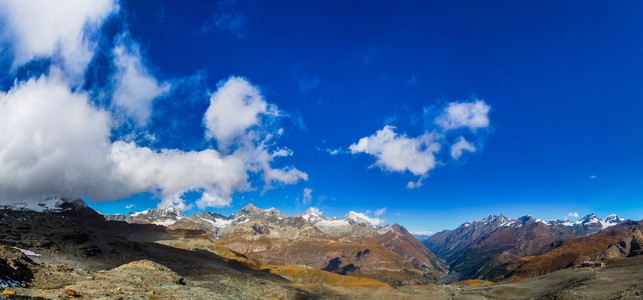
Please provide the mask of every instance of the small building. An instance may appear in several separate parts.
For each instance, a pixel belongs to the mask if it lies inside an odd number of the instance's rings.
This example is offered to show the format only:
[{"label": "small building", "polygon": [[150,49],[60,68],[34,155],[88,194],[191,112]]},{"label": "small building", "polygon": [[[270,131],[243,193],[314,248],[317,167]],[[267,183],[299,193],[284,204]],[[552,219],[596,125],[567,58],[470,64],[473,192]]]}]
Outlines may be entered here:
[{"label": "small building", "polygon": [[582,266],[585,267],[605,267],[605,263],[600,261],[583,261]]}]

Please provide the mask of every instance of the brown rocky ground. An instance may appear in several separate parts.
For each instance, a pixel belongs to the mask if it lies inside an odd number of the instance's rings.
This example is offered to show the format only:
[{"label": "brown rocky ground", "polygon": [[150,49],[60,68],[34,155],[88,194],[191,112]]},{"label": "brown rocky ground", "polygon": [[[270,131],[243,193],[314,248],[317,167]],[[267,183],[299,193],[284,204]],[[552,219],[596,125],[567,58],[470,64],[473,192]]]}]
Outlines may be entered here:
[{"label": "brown rocky ground", "polygon": [[434,255],[403,228],[397,224],[380,229],[383,233],[364,238],[330,236],[302,218],[292,218],[281,220],[275,218],[251,220],[238,225],[229,232],[215,241],[216,244],[235,251],[255,260],[264,261],[273,265],[301,265],[342,275],[348,275],[379,280],[393,286],[435,283],[443,273],[443,267]]}]

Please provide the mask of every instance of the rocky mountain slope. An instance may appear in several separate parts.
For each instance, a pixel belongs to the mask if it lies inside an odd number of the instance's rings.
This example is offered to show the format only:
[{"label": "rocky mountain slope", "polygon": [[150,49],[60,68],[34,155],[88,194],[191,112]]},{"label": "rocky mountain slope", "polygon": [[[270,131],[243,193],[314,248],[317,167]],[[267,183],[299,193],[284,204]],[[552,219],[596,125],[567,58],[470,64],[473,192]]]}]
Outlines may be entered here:
[{"label": "rocky mountain slope", "polygon": [[[322,295],[333,297],[343,297],[324,281],[317,278],[338,282],[338,286],[346,286],[331,273],[317,270],[313,276],[306,272],[299,274],[296,282],[280,275],[290,276],[291,271],[283,270],[246,258],[242,255],[214,245],[205,232],[193,230],[170,230],[163,226],[147,224],[130,224],[119,221],[106,221],[104,217],[84,205],[82,201],[61,199],[47,209],[36,211],[29,209],[0,209],[0,284],[10,293],[20,296],[51,298],[84,296],[90,298],[155,298],[276,299],[318,298]],[[345,282],[369,288],[376,292],[380,289],[392,289],[387,285],[376,280],[346,277]],[[188,243],[200,243],[197,249],[190,248]]]},{"label": "rocky mountain slope", "polygon": [[588,235],[621,223],[625,221],[614,215],[599,220],[594,213],[574,222],[565,220],[542,220],[527,215],[514,220],[502,215],[496,216],[491,214],[488,218],[465,223],[454,230],[446,230],[435,234],[423,242],[429,249],[450,266],[451,273],[463,279],[479,278],[484,279],[493,279],[499,276],[495,267],[521,257],[533,255],[537,253],[545,246],[557,240]]},{"label": "rocky mountain slope", "polygon": [[[329,219],[310,212],[291,217],[281,217],[277,214],[251,218],[247,221],[238,224],[227,233],[216,240],[215,244],[223,246],[252,258],[277,265],[302,265],[339,274],[378,279],[387,283],[396,285],[409,284],[423,284],[435,281],[443,272],[443,267],[434,256],[402,227],[396,224],[381,228],[351,220]],[[316,225],[329,222],[337,223],[326,227]],[[356,228],[358,234],[350,234],[350,228]],[[334,228],[342,228],[335,232]]]},{"label": "rocky mountain slope", "polygon": [[[446,269],[429,250],[419,242],[405,229],[397,224],[384,227],[379,226],[379,220],[354,212],[347,213],[343,219],[326,217],[314,208],[293,216],[287,216],[275,208],[261,209],[249,204],[230,217],[214,213],[202,213],[178,218],[171,224],[163,223],[153,218],[137,220],[143,223],[163,224],[172,229],[204,230],[217,244],[243,254],[250,258],[260,260],[277,265],[304,265],[338,274],[378,279],[391,284],[421,284],[435,281]],[[127,215],[161,216],[152,209],[144,213],[131,213]]]},{"label": "rocky mountain slope", "polygon": [[177,222],[177,221],[186,217],[183,213],[183,211],[173,206],[170,206],[165,208],[150,209],[140,212],[131,212],[126,215],[119,214],[103,215],[106,220],[121,221],[125,221],[129,223],[144,224],[153,224],[167,226],[171,225]]},{"label": "rocky mountain slope", "polygon": [[498,267],[497,273],[504,273],[506,277],[514,277],[525,278],[539,276],[572,266],[580,266],[585,260],[600,260],[627,257],[631,257],[643,254],[643,223],[630,221],[601,231],[592,235],[566,239],[556,241],[544,247],[537,255],[520,258]]}]

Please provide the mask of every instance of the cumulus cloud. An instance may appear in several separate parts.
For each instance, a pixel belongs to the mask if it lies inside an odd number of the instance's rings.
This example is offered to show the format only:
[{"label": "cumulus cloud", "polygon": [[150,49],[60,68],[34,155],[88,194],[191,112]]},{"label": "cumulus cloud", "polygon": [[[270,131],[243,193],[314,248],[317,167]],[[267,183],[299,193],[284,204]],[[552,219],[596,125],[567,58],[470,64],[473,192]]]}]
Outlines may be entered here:
[{"label": "cumulus cloud", "polygon": [[133,120],[140,126],[146,125],[152,113],[152,102],[154,99],[167,94],[171,88],[170,82],[158,82],[156,78],[150,74],[147,68],[143,63],[138,44],[131,40],[126,33],[119,38],[115,47],[112,52],[113,56],[113,63],[117,70],[113,78],[114,84],[114,90],[112,96],[112,105],[117,109],[122,109],[125,115]]},{"label": "cumulus cloud", "polygon": [[204,119],[204,124],[207,128],[206,137],[215,139],[225,147],[232,143],[232,140],[242,135],[251,127],[259,124],[262,115],[273,116],[279,115],[275,107],[269,106],[262,96],[258,88],[254,86],[244,78],[233,76],[226,80],[219,82],[217,91],[210,97],[210,105],[205,114]]},{"label": "cumulus cloud", "polygon": [[477,138],[482,134],[476,129],[489,127],[488,113],[491,107],[481,100],[476,100],[472,102],[453,102],[446,105],[432,123],[435,128],[426,130],[417,137],[410,137],[405,134],[396,133],[396,126],[386,125],[380,130],[370,136],[363,138],[348,147],[352,154],[363,153],[374,156],[376,160],[374,165],[385,171],[404,173],[408,171],[419,178],[415,181],[410,181],[406,184],[408,189],[413,189],[422,186],[422,181],[428,177],[429,171],[444,163],[445,154],[440,157],[443,148],[450,149],[450,158],[457,160],[462,156],[464,151],[473,152],[477,151],[476,146],[461,136],[454,141],[450,138],[455,133],[461,133],[458,128],[468,128],[472,131],[469,135]]},{"label": "cumulus cloud", "polygon": [[96,191],[103,190],[104,172],[110,168],[106,158],[109,153],[110,115],[105,111],[100,110],[90,104],[86,93],[72,93],[69,87],[60,80],[42,77],[17,84],[5,93],[0,93],[0,161],[0,194],[3,201],[15,202],[19,200],[39,198],[46,194],[54,193],[66,195],[81,196],[83,191],[88,190]]},{"label": "cumulus cloud", "polygon": [[578,218],[579,216],[580,215],[576,212],[569,212],[568,215],[570,217]]},{"label": "cumulus cloud", "polygon": [[451,148],[451,157],[457,160],[460,158],[463,153],[463,151],[474,152],[476,151],[476,147],[472,144],[468,142],[463,138],[465,137],[460,137],[457,142],[452,145]]},{"label": "cumulus cloud", "polygon": [[[2,35],[14,53],[14,65],[18,66],[40,57],[55,58],[47,75],[17,82],[7,91],[0,91],[0,197],[6,203],[41,200],[44,195],[55,194],[65,197],[86,197],[93,201],[116,200],[144,192],[153,193],[161,199],[160,206],[174,205],[185,210],[193,206],[183,198],[186,192],[201,192],[201,198],[194,202],[200,209],[230,205],[233,192],[254,189],[250,174],[261,174],[265,180],[264,190],[270,188],[272,183],[291,184],[308,178],[307,174],[291,166],[273,168],[272,164],[276,158],[293,155],[291,150],[276,145],[276,139],[283,134],[283,129],[274,127],[280,114],[277,107],[266,102],[257,88],[244,78],[233,76],[219,84],[203,119],[206,129],[205,138],[219,147],[189,151],[143,147],[118,134],[116,129],[122,119],[130,119],[144,126],[152,113],[154,99],[169,92],[171,84],[157,81],[147,68],[138,45],[122,32],[112,52],[115,71],[112,80],[114,91],[100,90],[97,95],[112,94],[112,104],[101,104],[69,77],[75,72],[84,73],[93,55],[93,35],[107,16],[119,8],[111,1],[63,1],[52,3],[45,1],[36,5],[19,1],[0,2],[4,25]],[[134,128],[134,135],[149,135],[142,128]]]},{"label": "cumulus cloud", "polygon": [[34,59],[41,58],[51,58],[55,60],[60,60],[60,64],[74,79],[83,75],[92,57],[96,44],[91,38],[98,30],[106,18],[112,13],[118,10],[118,4],[112,0],[99,0],[95,1],[73,0],[50,1],[44,0],[28,1],[14,0],[0,1],[0,12],[4,20],[5,29],[2,38],[9,42],[11,51],[13,55],[13,69]]},{"label": "cumulus cloud", "polygon": [[447,130],[467,127],[472,131],[489,126],[489,121],[488,114],[490,110],[490,106],[486,104],[483,100],[477,100],[473,102],[454,102],[450,103],[445,107],[443,112],[435,121],[437,125]]},{"label": "cumulus cloud", "polygon": [[149,191],[159,191],[163,200],[161,207],[173,204],[179,206],[184,206],[181,196],[188,191],[204,191],[202,198],[196,204],[201,208],[208,206],[219,207],[228,205],[231,201],[230,196],[234,191],[245,187],[248,176],[243,161],[234,156],[223,156],[217,151],[210,149],[186,152],[177,150],[165,149],[158,151],[145,147],[139,147],[133,143],[118,141],[113,144],[110,159],[115,164],[114,177],[123,180],[127,191],[131,194]]},{"label": "cumulus cloud", "polygon": [[180,207],[186,208],[181,197],[186,191],[203,191],[203,197],[195,203],[201,208],[208,206],[218,207],[228,205],[231,200],[230,196],[234,191],[248,188],[248,168],[242,158],[234,155],[224,155],[213,149],[187,152],[169,149],[154,150],[138,146],[132,142],[116,141],[110,144],[110,125],[112,121],[108,112],[92,105],[86,93],[73,92],[61,81],[43,76],[14,86],[9,92],[0,94],[0,146],[0,188],[2,199],[11,202],[40,198],[44,195],[53,193],[73,197],[81,197],[84,193],[92,200],[113,200],[143,192],[157,193],[163,200],[162,205],[174,204]]},{"label": "cumulus cloud", "polygon": [[436,166],[437,161],[434,154],[439,151],[441,146],[436,140],[435,135],[427,132],[420,136],[414,138],[410,138],[405,134],[399,134],[395,132],[395,127],[386,125],[383,129],[379,130],[374,134],[368,137],[361,138],[358,142],[348,147],[352,154],[360,153],[364,153],[372,155],[376,157],[375,165],[384,170],[390,171],[403,172],[408,171],[415,175],[421,175],[425,174]]}]

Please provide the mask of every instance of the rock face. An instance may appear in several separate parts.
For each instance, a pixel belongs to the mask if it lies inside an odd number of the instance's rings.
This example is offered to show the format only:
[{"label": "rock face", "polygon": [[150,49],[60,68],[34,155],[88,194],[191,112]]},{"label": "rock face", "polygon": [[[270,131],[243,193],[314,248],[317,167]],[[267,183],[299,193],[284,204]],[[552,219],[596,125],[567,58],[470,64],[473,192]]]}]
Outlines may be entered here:
[{"label": "rock face", "polygon": [[[176,220],[170,224],[160,222],[155,209],[136,214],[130,213],[125,218],[126,222],[163,224],[174,230],[203,230],[219,245],[243,254],[250,258],[264,261],[277,265],[304,265],[338,274],[374,278],[392,284],[422,284],[436,281],[446,268],[426,247],[419,242],[405,229],[397,224],[384,227],[379,226],[380,220],[354,212],[347,213],[343,219],[325,217],[316,208],[311,208],[304,212],[290,217],[275,209],[261,209],[250,204],[229,217],[214,213],[202,213],[189,216],[167,217],[161,220]],[[105,216],[111,220],[115,217]]]},{"label": "rock face", "polygon": [[547,274],[568,267],[581,265],[584,260],[601,260],[636,256],[643,253],[643,223],[630,221],[604,230],[592,235],[572,238],[556,241],[546,246],[536,255],[517,259],[498,267],[500,273],[505,273],[507,277],[527,278]]},{"label": "rock face", "polygon": [[[178,298],[185,299],[206,298],[210,299],[231,298],[264,299],[271,297],[286,299],[317,298],[317,294],[287,286],[291,282],[275,274],[253,269],[248,265],[262,265],[258,262],[246,263],[226,258],[211,252],[176,248],[150,242],[162,240],[173,240],[176,234],[180,240],[191,239],[213,243],[195,231],[184,230],[174,231],[158,225],[107,221],[103,216],[90,209],[80,205],[68,205],[56,210],[38,211],[23,209],[0,209],[0,246],[0,270],[0,284],[7,286],[17,286],[11,290],[20,296],[53,298],[77,295],[88,298],[140,298],[141,294],[148,298]],[[32,256],[33,262],[25,253]]]},{"label": "rock face", "polygon": [[23,252],[18,249],[0,245],[0,286],[9,287],[19,286],[24,283],[30,281],[33,277],[33,273],[30,267],[34,262],[26,256]]},{"label": "rock face", "polygon": [[503,276],[496,267],[500,265],[521,257],[537,254],[545,246],[557,240],[593,234],[603,229],[617,225],[625,221],[613,215],[600,220],[595,214],[591,214],[575,222],[560,220],[542,220],[527,215],[514,220],[502,215],[497,216],[491,215],[485,219],[465,223],[454,230],[446,230],[435,234],[424,241],[425,245],[441,259],[449,264],[451,272],[455,272],[463,279],[478,279],[497,280]]},{"label": "rock face", "polygon": [[129,223],[142,224],[152,224],[165,226],[169,226],[186,217],[183,213],[183,211],[178,208],[173,206],[162,208],[150,209],[140,212],[131,212],[126,215],[119,214],[103,215],[106,220],[115,221],[125,221]]},{"label": "rock face", "polygon": [[313,209],[292,217],[285,217],[279,213],[270,214],[253,211],[251,215],[243,210],[235,214],[236,218],[242,215],[250,218],[246,221],[239,223],[227,233],[219,238],[215,243],[253,258],[277,265],[302,265],[343,275],[350,275],[381,280],[390,284],[421,284],[435,281],[443,272],[443,267],[429,251],[402,227],[396,224],[382,228],[352,220],[326,218]]}]

